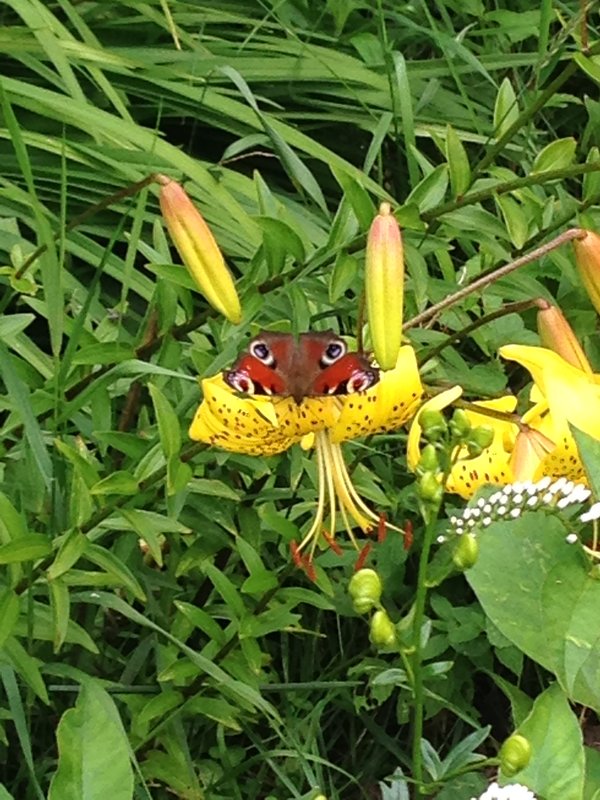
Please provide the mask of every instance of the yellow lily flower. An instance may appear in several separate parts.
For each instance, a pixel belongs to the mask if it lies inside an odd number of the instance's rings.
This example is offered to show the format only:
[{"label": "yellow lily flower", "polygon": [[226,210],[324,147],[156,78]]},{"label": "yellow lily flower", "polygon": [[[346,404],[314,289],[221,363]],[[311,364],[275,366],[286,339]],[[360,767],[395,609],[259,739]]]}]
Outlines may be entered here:
[{"label": "yellow lily flower", "polygon": [[310,544],[309,552],[302,562],[310,575],[313,554],[321,532],[329,543],[331,538],[324,532],[323,523],[328,515],[331,534],[335,535],[337,511],[355,547],[352,527],[357,526],[367,533],[380,523],[380,516],[371,510],[358,495],[345,465],[341,447],[342,442],[362,436],[394,429],[411,419],[419,405],[423,391],[413,348],[405,345],[400,351],[395,368],[381,374],[380,381],[366,391],[347,395],[333,395],[304,398],[300,404],[290,397],[272,396],[242,396],[228,385],[221,374],[202,381],[204,399],[197,411],[189,431],[192,439],[221,447],[229,451],[254,455],[271,455],[283,452],[296,443],[315,448],[317,456],[318,488],[317,511],[312,525],[300,544],[294,548],[295,560],[300,563],[302,550]]},{"label": "yellow lily flower", "polygon": [[545,441],[537,440],[537,464],[534,458],[528,469],[528,479],[536,480],[543,476],[558,477],[564,476],[576,482],[586,482],[585,474],[574,439],[569,428],[569,422],[596,439],[600,439],[600,376],[589,373],[570,364],[553,351],[538,347],[515,345],[508,345],[501,348],[499,352],[505,358],[518,362],[529,371],[534,381],[531,398],[536,404],[523,417],[523,422],[543,436]]},{"label": "yellow lily flower", "polygon": [[[513,482],[515,478],[510,462],[512,452],[519,429],[517,423],[489,416],[485,413],[486,409],[511,414],[514,410],[517,402],[514,396],[505,396],[494,400],[478,401],[472,404],[482,408],[481,414],[471,409],[465,409],[466,416],[473,427],[484,425],[493,428],[494,436],[491,444],[479,456],[470,457],[465,447],[457,448],[453,455],[453,465],[445,487],[448,492],[458,494],[467,500],[482,486],[488,484],[504,485]],[[408,466],[412,471],[416,468],[420,455],[419,443],[421,436],[421,428],[418,415],[412,423],[408,438],[407,453]],[[433,397],[424,403],[421,409],[441,410],[455,401],[462,393],[461,386],[456,386]]]}]

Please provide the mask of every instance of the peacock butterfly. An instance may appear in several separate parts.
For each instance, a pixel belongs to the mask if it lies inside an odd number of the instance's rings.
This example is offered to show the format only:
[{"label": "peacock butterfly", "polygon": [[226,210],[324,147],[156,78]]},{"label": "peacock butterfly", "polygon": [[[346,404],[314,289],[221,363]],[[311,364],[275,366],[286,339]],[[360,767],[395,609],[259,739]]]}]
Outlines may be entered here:
[{"label": "peacock butterfly", "polygon": [[293,397],[298,404],[306,397],[349,394],[366,390],[379,381],[379,370],[372,365],[363,353],[347,351],[346,343],[332,331],[300,334],[296,339],[292,334],[263,331],[249,342],[248,349],[224,376],[225,380],[232,388],[247,394],[288,396]]}]

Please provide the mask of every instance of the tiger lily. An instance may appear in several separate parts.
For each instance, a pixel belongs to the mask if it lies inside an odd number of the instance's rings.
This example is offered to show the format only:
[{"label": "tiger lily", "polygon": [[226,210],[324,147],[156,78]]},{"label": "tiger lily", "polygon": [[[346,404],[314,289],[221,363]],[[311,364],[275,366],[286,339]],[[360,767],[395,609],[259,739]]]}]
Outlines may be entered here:
[{"label": "tiger lily", "polygon": [[[507,345],[498,350],[502,357],[519,363],[529,371],[534,382],[530,395],[531,407],[520,417],[512,416],[517,400],[511,395],[490,401],[478,401],[472,404],[482,408],[482,414],[467,409],[466,414],[473,425],[486,424],[494,429],[493,444],[476,458],[469,458],[465,449],[454,453],[454,465],[447,480],[446,489],[468,499],[484,484],[504,485],[513,482],[536,481],[546,476],[554,478],[564,477],[577,483],[588,484],[569,423],[600,440],[600,376],[569,363],[557,353],[545,348],[520,345]],[[409,467],[415,469],[419,459],[420,424],[416,416],[409,433],[407,454]],[[460,387],[454,387],[426,402],[421,408],[443,408],[451,404],[461,393]],[[489,409],[502,412],[505,418],[495,418],[486,414]]]},{"label": "tiger lily", "polygon": [[329,530],[335,535],[338,512],[354,546],[358,548],[351,529],[356,526],[368,534],[382,519],[363,502],[353,485],[344,461],[341,444],[351,439],[397,428],[411,419],[420,403],[423,391],[413,348],[405,345],[400,351],[395,368],[381,373],[380,381],[366,391],[351,394],[306,397],[299,404],[292,397],[272,396],[243,396],[230,387],[220,374],[202,381],[204,399],[197,411],[189,431],[190,438],[234,452],[263,456],[281,453],[297,442],[306,448],[315,447],[317,461],[318,487],[317,511],[312,524],[299,545],[292,545],[293,558],[305,567],[309,575],[313,576],[312,558],[321,533],[333,549],[337,547],[324,529],[324,521],[329,517]]}]

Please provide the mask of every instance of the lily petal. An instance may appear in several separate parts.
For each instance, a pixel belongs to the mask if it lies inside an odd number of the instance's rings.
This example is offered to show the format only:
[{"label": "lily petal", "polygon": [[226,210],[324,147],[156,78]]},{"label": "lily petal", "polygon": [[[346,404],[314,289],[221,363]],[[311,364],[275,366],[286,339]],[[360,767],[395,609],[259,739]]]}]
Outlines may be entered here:
[{"label": "lily petal", "polygon": [[400,351],[395,368],[386,372],[382,372],[380,381],[367,391],[343,397],[340,417],[332,428],[331,439],[335,443],[375,433],[394,429],[401,426],[413,417],[420,403],[423,391],[414,350],[411,346],[403,346]]}]

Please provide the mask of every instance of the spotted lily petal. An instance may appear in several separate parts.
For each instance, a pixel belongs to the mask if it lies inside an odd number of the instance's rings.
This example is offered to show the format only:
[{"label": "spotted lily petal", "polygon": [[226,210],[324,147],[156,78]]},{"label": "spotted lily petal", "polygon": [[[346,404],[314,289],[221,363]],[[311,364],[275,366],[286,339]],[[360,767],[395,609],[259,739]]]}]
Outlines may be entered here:
[{"label": "spotted lily petal", "polygon": [[[486,484],[503,485],[514,481],[514,476],[509,463],[510,456],[519,427],[513,422],[499,419],[467,409],[466,414],[473,427],[483,425],[493,428],[494,436],[492,443],[477,457],[469,458],[466,450],[456,453],[456,462],[447,481],[447,490],[467,498],[471,497],[478,488]],[[510,413],[516,408],[516,398],[512,396],[505,396],[497,399],[486,401],[478,401],[476,405],[485,409]]]},{"label": "spotted lily petal", "polygon": [[421,401],[423,391],[413,347],[403,346],[400,350],[395,368],[386,372],[382,372],[380,381],[365,392],[345,396],[341,401],[341,411],[338,420],[332,428],[331,437],[333,442],[339,442],[383,431],[392,430],[404,424],[413,417]]},{"label": "spotted lily petal", "polygon": [[189,432],[191,439],[216,445],[230,451],[258,455],[269,455],[282,452],[305,436],[331,426],[337,417],[334,398],[306,398],[300,406],[291,398],[241,397],[223,380],[222,374],[202,381],[204,400],[196,413]]}]

